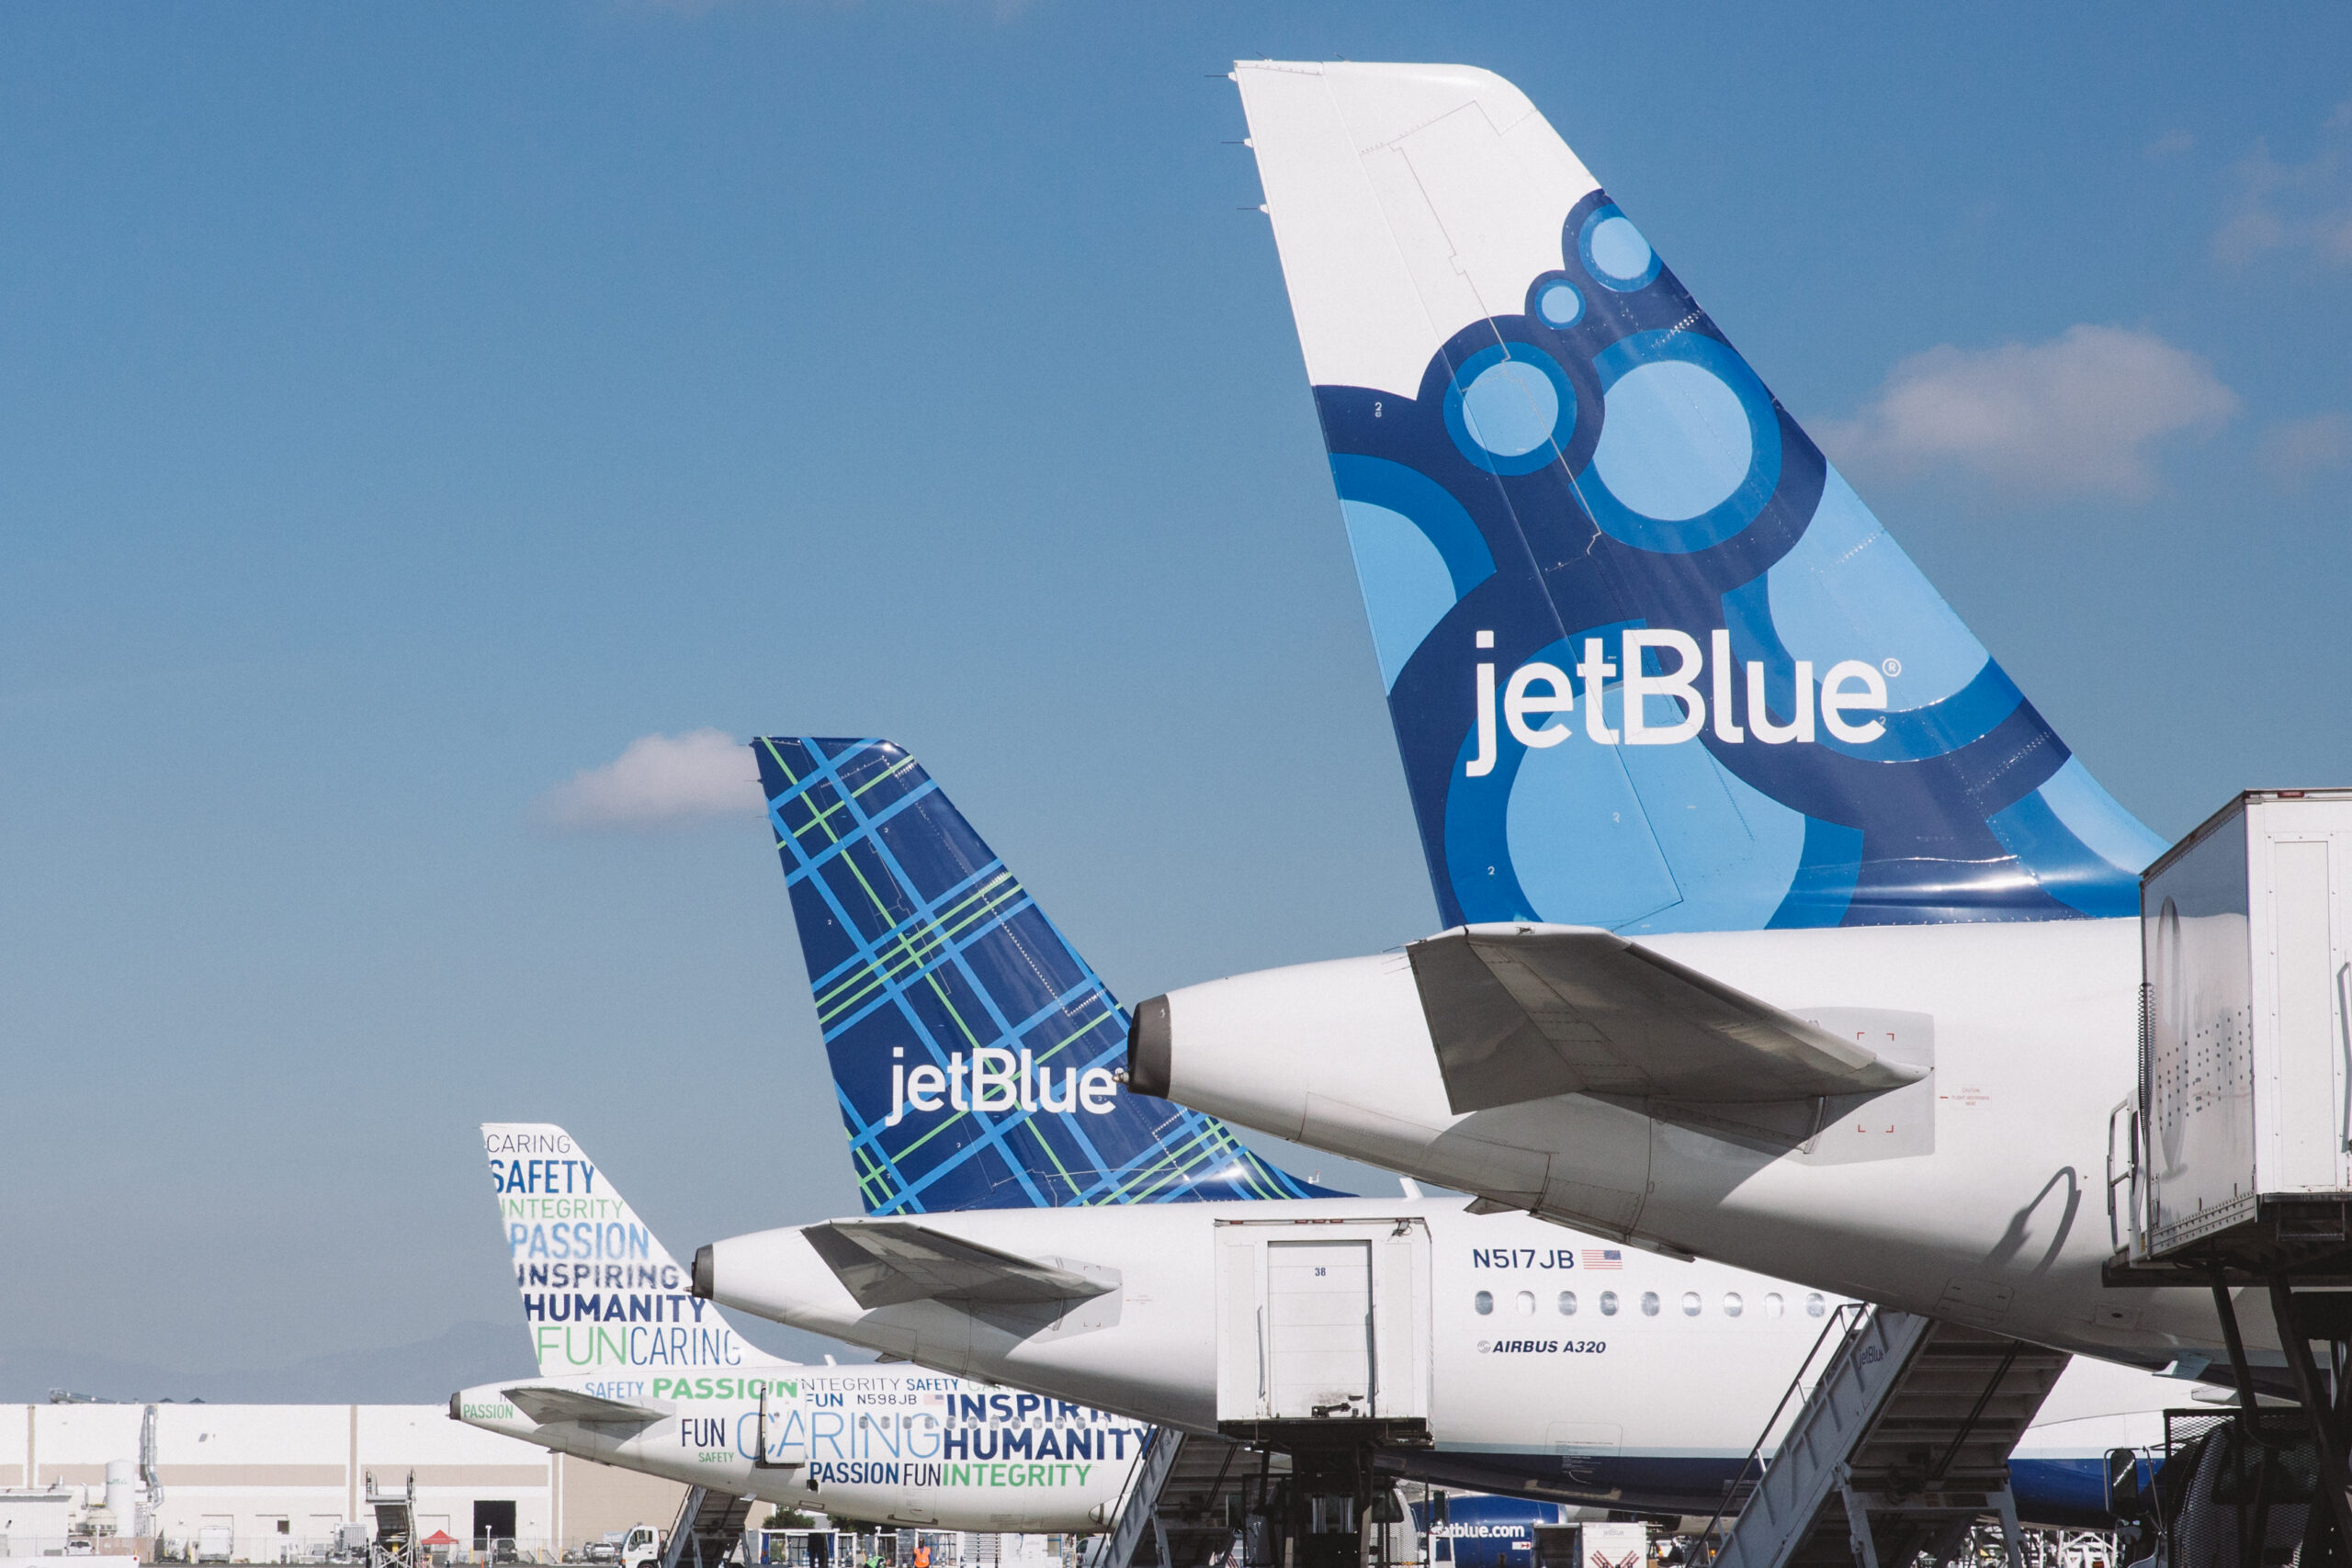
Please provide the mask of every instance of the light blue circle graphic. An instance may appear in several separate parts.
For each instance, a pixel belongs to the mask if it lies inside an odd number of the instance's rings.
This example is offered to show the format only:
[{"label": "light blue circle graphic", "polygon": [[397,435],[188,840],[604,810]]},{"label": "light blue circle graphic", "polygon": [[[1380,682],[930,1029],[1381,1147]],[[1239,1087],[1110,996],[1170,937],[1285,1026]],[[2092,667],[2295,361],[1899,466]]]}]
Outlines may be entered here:
[{"label": "light blue circle graphic", "polygon": [[1709,369],[1686,361],[1658,360],[1630,368],[1606,393],[1604,423],[1593,456],[1593,467],[1614,497],[1634,512],[1660,521],[1683,522],[1703,513],[1729,498],[1747,478],[1754,449],[1747,412],[1737,393]]},{"label": "light blue circle graphic", "polygon": [[1464,420],[1474,440],[1487,452],[1505,457],[1521,457],[1548,440],[1557,422],[1560,400],[1550,380],[1532,364],[1506,360],[1486,369],[1473,380],[1464,394]]},{"label": "light blue circle graphic", "polygon": [[1490,473],[1513,476],[1531,473],[1555,460],[1577,423],[1577,395],[1565,371],[1548,355],[1526,343],[1496,344],[1471,355],[1461,367],[1444,397],[1444,419],[1456,446],[1468,460]]},{"label": "light blue circle graphic", "polygon": [[1629,220],[1618,215],[1596,225],[1589,243],[1597,268],[1605,276],[1619,282],[1640,278],[1648,268],[1654,254],[1637,228]]},{"label": "light blue circle graphic", "polygon": [[1611,204],[1596,209],[1585,220],[1578,233],[1578,251],[1588,272],[1603,286],[1620,292],[1630,292],[1645,287],[1657,276],[1660,263],[1656,254],[1636,226]]},{"label": "light blue circle graphic", "polygon": [[1584,300],[1581,292],[1566,280],[1555,280],[1539,290],[1536,302],[1538,314],[1546,323],[1556,329],[1565,329],[1575,324],[1584,313]]},{"label": "light blue circle graphic", "polygon": [[[1900,713],[1942,705],[1974,683],[1987,667],[1987,651],[1837,470],[1831,468],[1805,531],[1765,577],[1770,619],[1789,660],[1806,660],[1820,672],[1849,658],[1877,667],[1889,659],[1899,667],[1887,672],[1891,711]],[[2005,716],[2012,703],[1988,714],[1985,728]]]},{"label": "light blue circle graphic", "polygon": [[1601,423],[1591,461],[1577,476],[1579,493],[1595,522],[1614,538],[1651,552],[1683,554],[1709,548],[1735,536],[1755,520],[1779,486],[1782,457],[1779,421],[1768,391],[1735,351],[1716,338],[1696,332],[1657,328],[1608,344],[1592,361],[1603,396]]}]

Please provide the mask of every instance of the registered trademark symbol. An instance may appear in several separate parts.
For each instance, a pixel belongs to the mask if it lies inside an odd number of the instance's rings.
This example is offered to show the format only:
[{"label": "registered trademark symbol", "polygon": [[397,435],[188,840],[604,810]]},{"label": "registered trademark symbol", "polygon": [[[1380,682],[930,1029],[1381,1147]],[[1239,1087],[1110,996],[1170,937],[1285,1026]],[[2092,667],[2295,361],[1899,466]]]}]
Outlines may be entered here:
[{"label": "registered trademark symbol", "polygon": [[1901,662],[1898,659],[1890,658],[1883,660],[1882,667],[1885,675],[1889,677],[1898,677],[1902,671]]}]

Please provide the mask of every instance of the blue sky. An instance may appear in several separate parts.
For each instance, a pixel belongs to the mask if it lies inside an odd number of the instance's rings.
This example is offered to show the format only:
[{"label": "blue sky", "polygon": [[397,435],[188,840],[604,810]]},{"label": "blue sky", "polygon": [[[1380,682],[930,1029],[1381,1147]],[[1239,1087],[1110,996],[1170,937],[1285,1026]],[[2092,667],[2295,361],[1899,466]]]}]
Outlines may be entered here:
[{"label": "blue sky", "polygon": [[649,735],[886,734],[910,744],[1123,995],[1408,940],[1434,921],[1276,264],[1226,64],[1235,55],[1466,60],[1525,87],[2094,772],[2166,837],[2249,784],[2352,783],[2343,612],[2352,431],[2352,11],[2174,6],[1686,8],[1488,5],[736,4],[9,8],[0,34],[0,1349],[43,1345],[181,1365],[274,1364],[512,1314],[472,1130],[484,1118],[565,1122],[675,1247],[854,1207],[779,873],[756,815],[616,822],[563,788]]}]

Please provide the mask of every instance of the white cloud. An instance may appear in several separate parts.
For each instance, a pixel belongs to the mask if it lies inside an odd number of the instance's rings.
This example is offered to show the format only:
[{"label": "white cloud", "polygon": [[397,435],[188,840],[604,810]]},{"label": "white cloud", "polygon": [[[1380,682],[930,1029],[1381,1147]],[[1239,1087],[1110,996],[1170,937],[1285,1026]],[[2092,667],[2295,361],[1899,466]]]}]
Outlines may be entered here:
[{"label": "white cloud", "polygon": [[2051,341],[1968,351],[1946,344],[1903,359],[1856,419],[1824,425],[1825,443],[1842,465],[1904,475],[1946,466],[1972,470],[2014,491],[2143,497],[2155,487],[2157,448],[2169,438],[2205,434],[2233,414],[2240,400],[2203,360],[2145,331],[2079,323]]},{"label": "white cloud", "polygon": [[2175,130],[2163,135],[2147,144],[2143,151],[2144,155],[2153,161],[2185,153],[2195,148],[2195,137],[2186,130]]},{"label": "white cloud", "polygon": [[652,734],[632,740],[615,761],[582,771],[540,797],[537,807],[546,819],[561,828],[579,829],[661,827],[703,818],[752,815],[764,808],[753,761],[747,745],[713,728],[671,736]]},{"label": "white cloud", "polygon": [[2352,415],[2335,411],[2279,423],[2265,434],[2257,448],[2257,461],[2268,479],[2284,490],[2303,490],[2321,472],[2352,463]]},{"label": "white cloud", "polygon": [[2321,146],[2309,160],[2299,164],[2280,164],[2263,141],[2236,167],[2237,195],[2234,209],[2213,237],[2215,258],[2228,266],[2244,267],[2274,252],[2302,253],[2327,265],[2352,266],[2352,102],[2338,106],[2324,124]]}]

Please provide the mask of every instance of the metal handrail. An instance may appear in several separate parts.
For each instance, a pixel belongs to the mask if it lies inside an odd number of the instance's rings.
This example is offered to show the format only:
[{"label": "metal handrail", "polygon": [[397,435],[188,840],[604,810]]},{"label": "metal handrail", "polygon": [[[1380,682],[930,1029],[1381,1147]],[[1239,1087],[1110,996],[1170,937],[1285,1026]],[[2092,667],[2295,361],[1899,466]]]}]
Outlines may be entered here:
[{"label": "metal handrail", "polygon": [[1805,1377],[1828,1338],[1844,1325],[1838,1348],[1839,1353],[1860,1335],[1873,1310],[1868,1303],[1847,1301],[1834,1309],[1766,1423],[1715,1511],[1698,1536],[1702,1543],[1713,1540],[1714,1544],[1706,1548],[1710,1565],[1720,1557],[1723,1542],[1716,1533],[1729,1503],[1758,1461],[1762,1450],[1784,1410],[1804,1387]]},{"label": "metal handrail", "polygon": [[1170,1428],[1154,1425],[1140,1443],[1126,1477],[1105,1519],[1103,1530],[1094,1539],[1100,1543],[1093,1559],[1096,1564],[1107,1564],[1114,1549],[1116,1538],[1126,1513],[1139,1490],[1150,1462],[1164,1442],[1180,1437]]},{"label": "metal handrail", "polygon": [[[2120,1251],[2125,1245],[2122,1219],[2128,1219],[2131,1235],[2135,1241],[2141,1232],[2138,1191],[2140,1125],[2137,1091],[2111,1108],[2108,1123],[2107,1148],[2106,1209],[2110,1229],[2110,1248]],[[2120,1174],[2117,1166],[2116,1122],[2128,1115],[2130,1119],[2126,1123],[2129,1158]],[[2120,1185],[2127,1187],[2126,1202],[2121,1206],[2125,1213],[2120,1216],[2116,1190]]]}]

